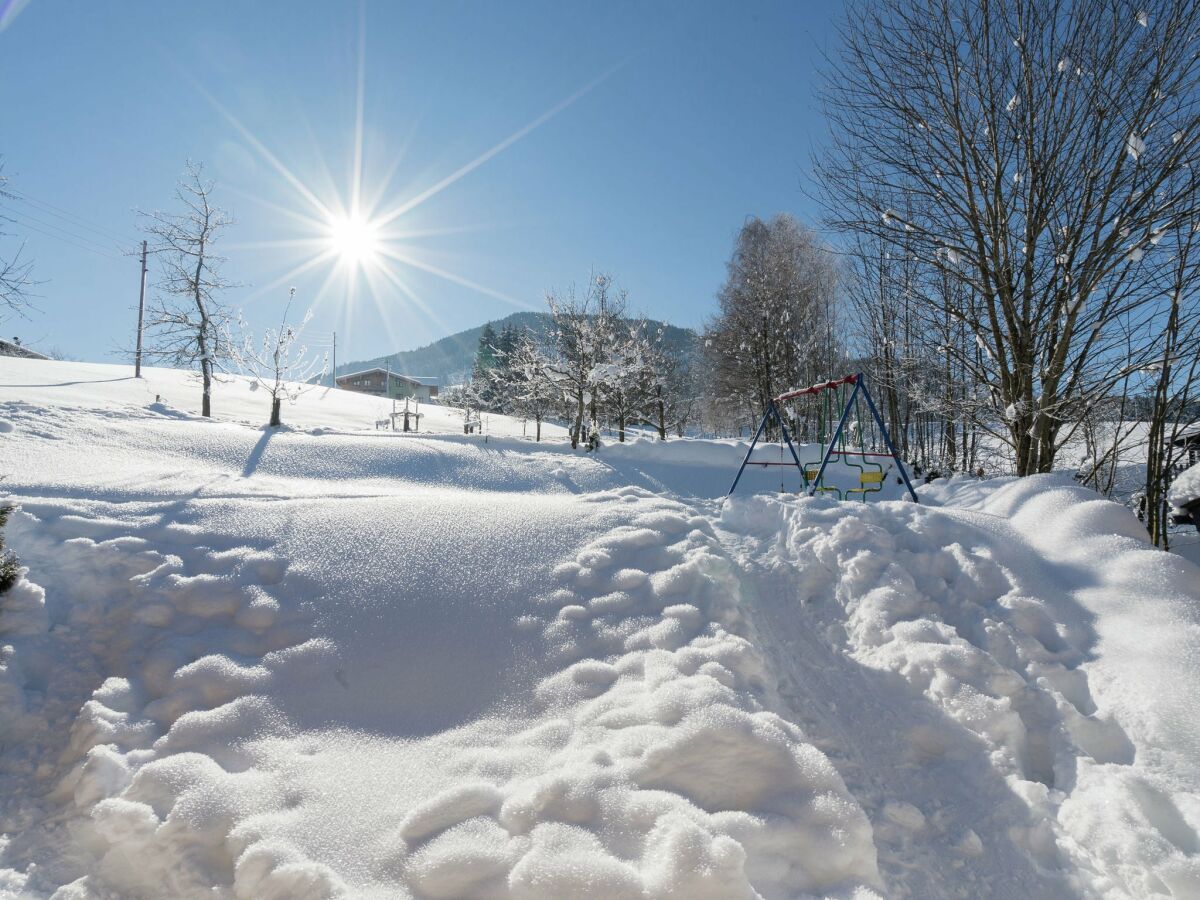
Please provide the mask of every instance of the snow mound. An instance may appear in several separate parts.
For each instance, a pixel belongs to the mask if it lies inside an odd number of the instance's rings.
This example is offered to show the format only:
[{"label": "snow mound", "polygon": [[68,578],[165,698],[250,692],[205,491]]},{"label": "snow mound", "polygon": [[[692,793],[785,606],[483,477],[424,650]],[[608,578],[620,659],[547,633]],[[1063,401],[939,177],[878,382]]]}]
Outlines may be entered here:
[{"label": "snow mound", "polygon": [[[53,503],[33,504],[14,518],[14,538],[35,566],[57,556],[61,577],[48,578],[65,620],[50,632],[24,612],[42,593],[27,582],[0,622],[28,621],[21,659],[43,660],[55,634],[89,628],[103,641],[88,664],[101,684],[81,704],[59,756],[70,764],[48,793],[23,798],[28,819],[46,818],[49,806],[74,819],[85,846],[60,846],[61,863],[35,872],[39,885],[72,882],[81,890],[148,896],[164,889],[184,897],[221,884],[238,896],[327,896],[376,890],[422,897],[741,897],[850,892],[880,887],[870,824],[828,759],[776,711],[766,661],[740,631],[737,579],[705,519],[684,505],[627,488],[573,502],[572,518],[606,522],[598,534],[526,585],[498,618],[461,623],[456,637],[469,647],[473,628],[485,629],[488,640],[527,646],[518,659],[534,678],[507,687],[480,719],[468,714],[458,728],[417,739],[422,703],[406,684],[389,721],[381,721],[374,679],[391,654],[353,627],[331,628],[331,620],[288,599],[315,594],[303,565],[247,548],[163,551],[155,540],[115,534],[117,523],[92,522],[93,537],[56,542],[54,533],[81,526]],[[442,641],[438,617],[404,604],[369,617],[386,631],[398,625],[408,632],[394,652]],[[422,774],[385,804],[359,778],[364,751],[378,771],[415,749]],[[48,716],[18,758],[49,757],[56,737]],[[347,828],[368,848],[349,865],[339,846]],[[437,691],[479,691],[479,684],[442,682]],[[392,685],[405,669],[393,664],[382,673]],[[352,798],[356,821],[348,826],[342,804]],[[506,552],[528,557],[519,536]]]}]

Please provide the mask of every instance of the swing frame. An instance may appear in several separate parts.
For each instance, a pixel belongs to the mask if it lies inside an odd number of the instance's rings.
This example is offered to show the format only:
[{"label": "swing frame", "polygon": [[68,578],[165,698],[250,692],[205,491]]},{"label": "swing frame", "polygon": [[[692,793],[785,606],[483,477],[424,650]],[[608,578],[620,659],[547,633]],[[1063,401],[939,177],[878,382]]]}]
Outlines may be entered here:
[{"label": "swing frame", "polygon": [[[862,373],[856,373],[801,389],[784,393],[768,401],[766,410],[727,495],[732,495],[747,465],[778,466],[790,466],[788,462],[772,463],[751,463],[750,458],[772,417],[779,425],[783,439],[801,476],[803,485],[809,496],[814,496],[830,460],[835,452],[835,448],[847,422],[850,411],[860,393],[865,399],[869,410],[883,437],[888,453],[873,452],[868,454],[865,450],[859,455],[890,456],[894,461],[913,502],[920,502],[903,463],[867,387]],[[845,384],[854,386],[841,414],[836,428],[828,444],[815,478],[810,481],[789,434],[784,418],[778,408],[778,404],[798,397],[815,395],[825,390],[833,389]]]}]

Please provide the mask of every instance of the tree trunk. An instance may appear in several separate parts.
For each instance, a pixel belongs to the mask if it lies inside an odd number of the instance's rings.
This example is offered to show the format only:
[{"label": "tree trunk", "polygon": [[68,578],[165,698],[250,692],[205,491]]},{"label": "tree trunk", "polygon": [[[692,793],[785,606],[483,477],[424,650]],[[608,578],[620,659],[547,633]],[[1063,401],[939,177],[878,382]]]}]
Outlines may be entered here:
[{"label": "tree trunk", "polygon": [[536,442],[540,442],[541,436],[541,429],[542,421],[540,416],[535,417],[536,427]]},{"label": "tree trunk", "polygon": [[1145,490],[1146,526],[1152,542],[1157,546],[1167,549],[1167,511],[1166,494],[1170,478],[1171,444],[1166,434],[1169,402],[1169,391],[1173,375],[1172,360],[1175,353],[1179,327],[1179,295],[1176,291],[1172,297],[1172,304],[1165,331],[1162,364],[1154,390],[1147,443],[1147,457],[1145,477]]},{"label": "tree trunk", "polygon": [[203,417],[211,417],[212,362],[206,358],[201,362],[202,382],[202,411],[201,413]]},{"label": "tree trunk", "polygon": [[584,402],[582,392],[577,392],[577,406],[574,426],[571,430],[571,443],[572,449],[577,449],[582,436],[583,419],[584,411]]},{"label": "tree trunk", "polygon": [[281,399],[277,396],[273,396],[272,401],[271,414],[269,423],[270,427],[279,427],[281,423],[280,409],[281,411]]}]

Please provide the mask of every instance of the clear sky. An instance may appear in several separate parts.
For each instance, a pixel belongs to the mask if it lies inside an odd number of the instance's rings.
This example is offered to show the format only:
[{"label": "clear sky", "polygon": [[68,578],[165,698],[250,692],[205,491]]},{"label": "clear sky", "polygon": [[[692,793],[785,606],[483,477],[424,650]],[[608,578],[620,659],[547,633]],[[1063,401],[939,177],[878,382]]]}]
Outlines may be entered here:
[{"label": "clear sky", "polygon": [[[69,0],[0,0],[0,152],[10,187],[26,200],[0,201],[9,234],[22,237],[39,279],[37,308],[28,321],[5,320],[2,333],[85,360],[112,361],[133,342],[139,263],[120,254],[140,239],[135,209],[171,208],[174,185],[187,159],[202,161],[217,183],[216,200],[238,220],[224,236],[225,274],[244,285],[224,295],[257,328],[278,316],[291,285],[315,314],[308,331],[314,345],[337,330],[339,362],[407,349],[520,308],[544,308],[544,294],[601,270],[614,274],[640,312],[695,327],[711,314],[735,233],[747,215],[788,211],[811,223],[817,212],[803,190],[826,130],[814,95],[824,53],[831,50],[841,5],[806,2],[368,2],[364,3],[131,0],[110,3]],[[362,93],[361,221],[404,209],[372,239],[393,255],[372,254],[364,266],[329,254],[329,218],[352,204],[360,60]],[[0,255],[12,255],[13,236],[0,240]]]}]

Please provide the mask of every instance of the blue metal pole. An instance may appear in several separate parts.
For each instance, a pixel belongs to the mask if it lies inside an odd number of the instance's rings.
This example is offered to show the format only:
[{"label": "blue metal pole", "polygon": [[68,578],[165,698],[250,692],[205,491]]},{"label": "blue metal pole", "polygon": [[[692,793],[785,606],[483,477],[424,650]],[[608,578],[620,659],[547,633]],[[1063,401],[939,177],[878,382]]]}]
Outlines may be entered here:
[{"label": "blue metal pole", "polygon": [[752,440],[745,456],[732,485],[727,494],[727,497],[731,495],[735,489],[755,447],[766,426],[769,417],[774,408],[774,400],[768,402],[767,408],[753,439]]},{"label": "blue metal pole", "polygon": [[863,393],[867,400],[868,406],[875,420],[879,426],[886,445],[897,465],[902,478],[914,502],[920,502],[910,481],[904,465],[876,408],[868,389],[862,381],[861,373],[857,378],[862,386]]},{"label": "blue metal pole", "polygon": [[861,375],[857,375],[855,386],[845,406],[837,426],[826,451],[816,478],[809,490],[809,495],[814,497],[817,487],[820,483],[839,436],[840,436],[861,385]]},{"label": "blue metal pole", "polygon": [[808,484],[804,469],[799,459],[789,434],[784,419],[776,407],[775,412],[781,428],[783,438],[800,472],[803,487],[807,488]]}]

